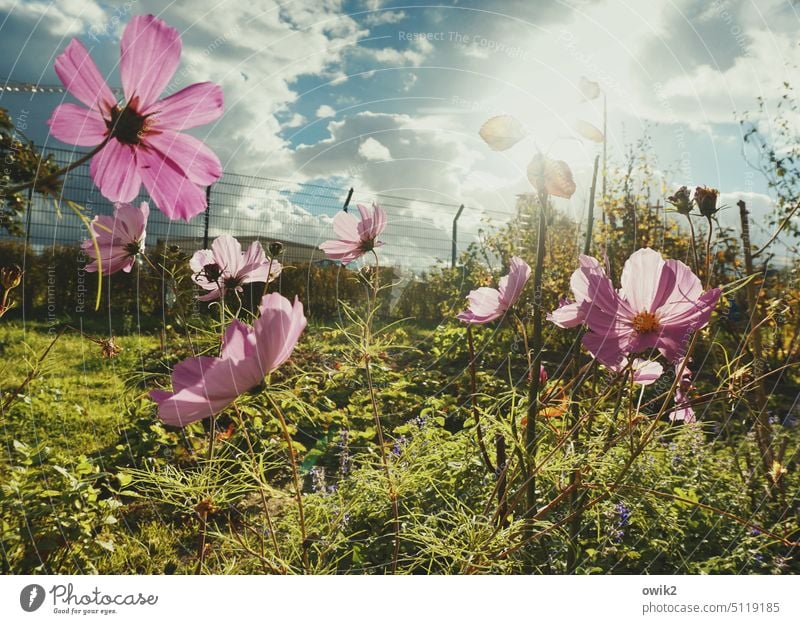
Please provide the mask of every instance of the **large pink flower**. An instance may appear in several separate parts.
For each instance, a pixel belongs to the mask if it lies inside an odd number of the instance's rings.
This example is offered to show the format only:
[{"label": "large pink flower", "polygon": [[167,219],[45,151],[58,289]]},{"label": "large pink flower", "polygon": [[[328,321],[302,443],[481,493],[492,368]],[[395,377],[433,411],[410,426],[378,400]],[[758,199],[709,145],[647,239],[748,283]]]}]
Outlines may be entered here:
[{"label": "large pink flower", "polygon": [[252,327],[236,319],[232,321],[225,332],[220,357],[203,356],[188,358],[175,366],[172,377],[173,391],[153,390],[149,395],[158,405],[158,416],[168,425],[182,427],[220,412],[233,403],[238,396],[262,383],[266,375],[280,367],[289,357],[307,323],[302,304],[295,298],[294,304],[278,293],[270,293],[263,297],[260,307],[260,316]]},{"label": "large pink flower", "polygon": [[[597,289],[603,278],[608,279],[601,265],[595,258],[581,254],[579,258],[580,268],[573,273],[570,280],[570,285],[576,301],[570,302],[562,299],[560,307],[547,315],[546,319],[563,328],[571,328],[583,324],[592,305],[592,300]],[[593,291],[590,291],[590,279],[593,275],[599,279],[592,281]]]},{"label": "large pink flower", "polygon": [[180,131],[215,121],[223,112],[223,97],[220,87],[209,82],[193,84],[161,100],[157,99],[173,77],[180,59],[181,43],[178,31],[151,15],[135,16],[126,27],[121,43],[120,74],[125,97],[125,103],[118,103],[82,43],[75,38],[55,61],[55,70],[67,90],[88,108],[69,103],[58,105],[48,121],[52,135],[61,141],[80,146],[106,145],[92,159],[90,169],[93,180],[105,197],[113,202],[130,202],[138,195],[142,182],[157,207],[171,219],[181,218],[188,220],[206,208],[205,188],[220,178],[222,170],[218,157],[199,140]]},{"label": "large pink flower", "polygon": [[[682,357],[690,334],[706,326],[721,293],[718,287],[704,292],[700,281],[687,265],[677,260],[664,260],[659,252],[646,248],[634,252],[626,262],[621,277],[622,288],[617,293],[608,277],[595,270],[582,271],[586,281],[586,287],[575,292],[576,299],[582,299],[584,320],[590,331],[583,336],[583,344],[601,362],[609,366],[618,366],[624,357],[656,348],[672,363]],[[590,297],[586,306],[586,296]]]},{"label": "large pink flower", "polygon": [[[138,255],[144,251],[147,221],[149,214],[149,205],[143,201],[139,208],[126,204],[116,204],[114,216],[95,216],[90,225],[100,251],[101,269],[102,275],[109,275],[118,271],[130,272]],[[86,265],[85,270],[91,272],[98,271],[97,254],[93,240],[87,239],[82,242],[82,250],[94,261]]]},{"label": "large pink flower", "polygon": [[465,323],[482,324],[492,321],[502,316],[517,300],[530,276],[530,266],[520,258],[515,256],[510,259],[509,273],[499,280],[498,289],[483,287],[471,291],[467,297],[469,304],[468,309],[458,315],[458,319]]},{"label": "large pink flower", "polygon": [[242,252],[241,245],[237,239],[225,233],[213,241],[211,250],[198,250],[190,260],[190,266],[193,272],[193,281],[202,288],[210,292],[198,298],[202,301],[210,301],[218,299],[223,293],[242,292],[244,284],[256,282],[268,283],[277,278],[283,268],[277,260],[268,260],[259,241],[253,241],[246,252]]},{"label": "large pink flower", "polygon": [[334,230],[339,239],[326,241],[318,247],[324,251],[329,259],[341,261],[345,265],[377,247],[384,244],[376,239],[384,231],[387,221],[386,212],[376,203],[372,203],[372,213],[362,204],[356,205],[362,220],[357,220],[354,215],[341,211],[333,219]]}]

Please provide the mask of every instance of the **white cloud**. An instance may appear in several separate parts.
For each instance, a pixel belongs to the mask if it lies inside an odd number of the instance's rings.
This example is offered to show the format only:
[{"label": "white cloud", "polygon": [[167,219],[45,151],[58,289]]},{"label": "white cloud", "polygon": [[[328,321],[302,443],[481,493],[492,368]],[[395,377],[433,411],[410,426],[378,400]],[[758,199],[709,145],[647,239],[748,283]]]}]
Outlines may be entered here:
[{"label": "white cloud", "polygon": [[328,105],[322,105],[317,108],[315,114],[317,118],[321,118],[334,117],[336,113],[335,109]]},{"label": "white cloud", "polygon": [[358,149],[358,154],[367,160],[376,161],[381,161],[390,160],[392,157],[389,149],[377,140],[369,136],[366,140],[361,143]]}]

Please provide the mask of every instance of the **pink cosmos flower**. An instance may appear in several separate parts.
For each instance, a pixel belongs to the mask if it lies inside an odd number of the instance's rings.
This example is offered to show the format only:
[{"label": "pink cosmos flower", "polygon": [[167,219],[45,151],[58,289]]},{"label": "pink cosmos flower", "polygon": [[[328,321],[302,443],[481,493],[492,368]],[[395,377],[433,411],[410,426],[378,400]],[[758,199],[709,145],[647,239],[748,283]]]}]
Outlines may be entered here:
[{"label": "pink cosmos flower", "polygon": [[[571,289],[575,298],[573,303],[562,298],[559,308],[548,314],[545,318],[562,328],[571,328],[583,324],[592,305],[593,294],[589,289],[589,276],[595,276],[607,279],[603,268],[595,258],[581,254],[579,258],[580,268],[573,273],[570,280]],[[596,290],[596,282],[593,283]]]},{"label": "pink cosmos flower", "polygon": [[212,301],[229,292],[242,292],[244,284],[256,282],[270,283],[280,275],[282,268],[278,260],[268,260],[259,241],[253,241],[246,252],[242,252],[241,245],[237,239],[225,233],[213,241],[211,250],[198,250],[190,260],[190,266],[193,272],[192,280],[202,288],[211,292],[197,298],[202,301]]},{"label": "pink cosmos flower", "polygon": [[334,230],[339,239],[326,241],[319,248],[324,251],[329,259],[341,261],[344,265],[351,262],[364,254],[384,244],[376,239],[385,229],[387,221],[386,212],[376,203],[372,203],[372,213],[362,204],[356,205],[362,220],[357,220],[354,215],[342,211],[336,214],[333,220]]},{"label": "pink cosmos flower", "polygon": [[721,293],[718,287],[703,293],[701,282],[688,266],[677,260],[664,260],[659,252],[646,248],[634,252],[626,262],[621,277],[622,288],[617,293],[608,277],[595,270],[583,270],[587,287],[575,291],[575,298],[591,304],[582,308],[584,322],[590,331],[583,336],[583,344],[600,362],[609,366],[618,366],[624,357],[656,348],[672,363],[683,356],[686,343],[691,334],[706,325]]},{"label": "pink cosmos flower", "polygon": [[[695,423],[697,419],[694,411],[691,405],[689,395],[693,387],[691,381],[691,377],[692,373],[688,367],[684,367],[683,372],[677,386],[674,401],[675,407],[668,415],[669,420],[673,422],[680,421],[688,424]],[[676,375],[679,373],[681,366],[680,360],[675,366]]]},{"label": "pink cosmos flower", "polygon": [[502,316],[517,300],[530,276],[531,268],[520,258],[515,256],[510,259],[509,273],[499,280],[498,289],[483,287],[471,291],[467,297],[469,304],[468,309],[458,315],[458,319],[465,323],[482,324],[492,321]]},{"label": "pink cosmos flower", "polygon": [[224,335],[220,357],[201,356],[188,358],[175,366],[172,377],[173,391],[153,390],[149,395],[158,405],[159,418],[168,425],[182,427],[220,412],[233,403],[238,396],[262,383],[266,375],[280,367],[289,357],[307,323],[302,304],[295,298],[294,304],[278,293],[271,293],[264,296],[260,305],[260,315],[252,327],[236,319],[231,322]]},{"label": "pink cosmos flower", "polygon": [[55,70],[67,90],[88,108],[70,103],[60,104],[53,112],[48,122],[52,135],[61,141],[80,146],[104,146],[92,159],[90,167],[92,178],[104,196],[112,202],[131,202],[138,195],[142,182],[157,207],[171,219],[182,218],[188,220],[206,208],[205,188],[221,177],[222,169],[217,156],[199,140],[181,131],[216,120],[223,112],[223,97],[220,87],[209,82],[193,84],[161,100],[157,99],[173,77],[181,55],[181,42],[178,31],[151,15],[135,16],[126,27],[121,42],[120,74],[125,97],[125,103],[118,103],[82,43],[75,38],[55,61]]},{"label": "pink cosmos flower", "polygon": [[[143,201],[138,209],[130,204],[117,204],[113,216],[95,216],[90,225],[100,251],[101,269],[102,275],[109,275],[118,271],[130,272],[138,254],[143,253],[146,235],[146,226],[149,213],[149,205]],[[81,248],[94,261],[86,265],[85,270],[91,272],[98,271],[97,254],[93,240],[87,239],[82,242]]]}]

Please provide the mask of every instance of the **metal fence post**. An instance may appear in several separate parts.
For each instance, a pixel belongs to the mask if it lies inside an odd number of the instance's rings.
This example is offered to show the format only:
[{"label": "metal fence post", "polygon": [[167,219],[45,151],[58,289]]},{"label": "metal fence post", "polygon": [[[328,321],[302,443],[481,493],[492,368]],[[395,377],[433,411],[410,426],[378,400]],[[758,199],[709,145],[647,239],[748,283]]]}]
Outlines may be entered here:
[{"label": "metal fence post", "polygon": [[349,190],[348,194],[345,201],[342,209],[344,212],[348,212],[348,207],[350,203],[354,190],[352,186]]},{"label": "metal fence post", "polygon": [[451,262],[451,268],[455,268],[457,259],[457,224],[458,220],[464,209],[464,204],[461,204],[453,220],[452,231],[452,239]]},{"label": "metal fence post", "polygon": [[210,211],[211,186],[209,185],[206,189],[206,204],[205,217],[204,228],[203,245],[203,249],[209,249],[209,233]]}]

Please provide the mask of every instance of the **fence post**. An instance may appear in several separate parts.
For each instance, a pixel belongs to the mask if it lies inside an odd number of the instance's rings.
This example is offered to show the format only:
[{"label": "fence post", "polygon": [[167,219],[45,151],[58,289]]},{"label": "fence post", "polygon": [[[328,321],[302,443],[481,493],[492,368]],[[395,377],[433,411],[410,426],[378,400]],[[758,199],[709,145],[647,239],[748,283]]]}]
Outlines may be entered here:
[{"label": "fence post", "polygon": [[203,249],[209,249],[209,233],[210,211],[211,185],[206,188],[206,204],[205,217],[204,228],[203,245]]},{"label": "fence post", "polygon": [[344,212],[348,212],[348,207],[352,197],[354,190],[352,186],[349,190],[348,194],[345,201],[342,209]]},{"label": "fence post", "polygon": [[452,231],[452,239],[451,262],[451,268],[455,268],[457,259],[457,224],[458,220],[464,209],[464,204],[461,204],[453,220]]}]

